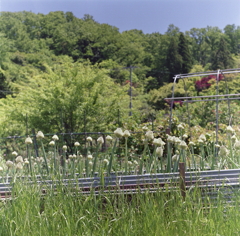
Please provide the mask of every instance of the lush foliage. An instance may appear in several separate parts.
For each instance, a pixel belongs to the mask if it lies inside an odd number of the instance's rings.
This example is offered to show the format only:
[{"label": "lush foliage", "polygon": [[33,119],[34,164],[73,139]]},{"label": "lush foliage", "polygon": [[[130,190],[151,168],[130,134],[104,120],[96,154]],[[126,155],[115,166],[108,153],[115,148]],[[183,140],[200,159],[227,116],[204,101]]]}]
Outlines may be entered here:
[{"label": "lush foliage", "polygon": [[[0,64],[0,97],[8,97],[1,102],[1,127],[0,132],[1,136],[28,133],[33,128],[49,132],[106,131],[111,130],[122,124],[132,122],[139,123],[151,121],[167,111],[162,111],[170,106],[164,99],[172,96],[172,78],[174,74],[193,72],[214,69],[223,69],[239,66],[238,49],[238,44],[240,37],[240,27],[233,25],[228,25],[222,30],[216,27],[209,27],[201,29],[194,28],[184,33],[180,31],[178,27],[170,24],[165,34],[155,33],[146,35],[140,30],[131,30],[120,33],[117,27],[106,24],[101,24],[94,20],[92,16],[86,15],[81,19],[77,18],[70,12],[52,12],[46,15],[23,11],[14,13],[8,12],[2,12],[0,18],[1,59]],[[213,94],[212,80],[207,79],[203,85],[203,79],[198,77],[179,82],[175,90],[175,96],[194,96],[200,94]],[[127,97],[130,93],[129,87],[132,87],[133,116],[129,117]],[[236,91],[237,87],[232,76],[229,80],[228,91]],[[175,107],[184,107],[181,101],[177,101]],[[195,83],[201,83],[197,92],[195,88]],[[202,120],[206,117],[198,117],[192,120]],[[78,66],[80,71],[76,72]],[[221,87],[219,92],[223,92]],[[90,89],[93,84],[93,90]],[[177,112],[181,113],[181,109]]]}]

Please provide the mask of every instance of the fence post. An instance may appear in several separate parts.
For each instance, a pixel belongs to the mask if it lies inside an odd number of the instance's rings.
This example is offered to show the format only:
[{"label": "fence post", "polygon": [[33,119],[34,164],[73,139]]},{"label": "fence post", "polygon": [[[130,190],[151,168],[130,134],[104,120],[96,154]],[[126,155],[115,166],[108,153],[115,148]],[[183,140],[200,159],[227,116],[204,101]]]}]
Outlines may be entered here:
[{"label": "fence post", "polygon": [[184,162],[180,162],[179,165],[180,182],[180,188],[181,194],[183,198],[183,200],[185,200],[186,194],[186,190],[185,175],[185,164]]}]

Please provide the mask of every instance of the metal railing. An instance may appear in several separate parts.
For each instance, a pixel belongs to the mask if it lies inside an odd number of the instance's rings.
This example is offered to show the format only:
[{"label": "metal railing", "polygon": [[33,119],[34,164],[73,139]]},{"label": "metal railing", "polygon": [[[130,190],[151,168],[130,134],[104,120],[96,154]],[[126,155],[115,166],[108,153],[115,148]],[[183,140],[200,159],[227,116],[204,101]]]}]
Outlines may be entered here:
[{"label": "metal railing", "polygon": [[[23,181],[26,185],[26,183],[30,185],[36,183],[41,186],[43,195],[50,189],[57,189],[58,186],[64,186],[75,189],[83,194],[94,194],[98,195],[99,193],[126,194],[142,193],[148,191],[148,192],[167,191],[176,191],[183,190],[181,184],[182,176],[177,172],[173,173],[150,174],[136,175],[115,175],[113,172],[110,176],[106,177],[76,178],[71,178],[60,180],[49,180],[51,179],[44,180],[39,176],[37,181]],[[240,190],[240,169],[234,169],[230,170],[222,170],[200,171],[195,171],[185,172],[184,181],[184,191],[187,192],[197,188],[202,192],[202,198],[209,197],[215,199],[220,190],[223,197],[231,201],[233,195],[233,191],[236,191]],[[11,194],[14,184],[12,178],[2,179],[2,183],[0,185],[0,191],[1,199],[7,199],[12,197]]]}]

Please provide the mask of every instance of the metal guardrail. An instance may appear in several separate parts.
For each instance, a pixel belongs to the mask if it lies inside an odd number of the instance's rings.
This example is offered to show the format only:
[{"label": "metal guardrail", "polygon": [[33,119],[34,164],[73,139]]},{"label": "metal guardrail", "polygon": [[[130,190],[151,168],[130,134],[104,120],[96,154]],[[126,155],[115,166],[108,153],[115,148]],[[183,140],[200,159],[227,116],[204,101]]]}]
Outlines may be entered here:
[{"label": "metal guardrail", "polygon": [[[71,178],[60,180],[41,180],[40,177],[37,183],[42,187],[42,191],[44,195],[49,189],[57,189],[58,186],[68,186],[78,190],[83,194],[98,194],[104,192],[117,194],[122,193],[127,194],[131,194],[148,191],[151,192],[155,192],[160,189],[163,191],[179,191],[181,181],[181,177],[178,172],[174,173],[149,174],[137,175],[121,175],[117,176],[113,174],[107,177],[76,178]],[[184,188],[187,192],[196,187],[202,190],[204,197],[209,196],[207,197],[215,198],[220,190],[225,198],[231,199],[233,191],[240,190],[240,169],[229,170],[197,171],[185,172]],[[13,185],[13,181],[9,177],[8,182],[0,183],[0,193],[1,199],[11,198],[11,196]],[[36,181],[24,181],[24,183],[30,184],[36,183]]]}]

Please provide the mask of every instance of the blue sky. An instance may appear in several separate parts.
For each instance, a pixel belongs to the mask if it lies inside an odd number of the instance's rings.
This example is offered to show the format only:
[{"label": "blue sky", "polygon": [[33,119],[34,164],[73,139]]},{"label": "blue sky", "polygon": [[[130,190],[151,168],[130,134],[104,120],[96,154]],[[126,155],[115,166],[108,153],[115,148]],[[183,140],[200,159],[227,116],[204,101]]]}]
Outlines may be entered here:
[{"label": "blue sky", "polygon": [[156,32],[165,33],[169,25],[173,24],[178,27],[184,32],[193,28],[204,28],[208,26],[216,26],[223,30],[226,25],[233,24],[240,27],[240,0],[0,0],[0,11],[9,11],[13,12],[20,11],[31,11],[35,13],[42,13],[46,14],[51,11],[71,11],[76,17],[81,18],[86,14],[92,15],[97,22],[109,24],[118,28],[120,32],[127,30],[136,29],[141,30],[145,33],[151,33]]}]

